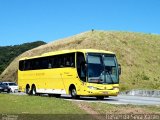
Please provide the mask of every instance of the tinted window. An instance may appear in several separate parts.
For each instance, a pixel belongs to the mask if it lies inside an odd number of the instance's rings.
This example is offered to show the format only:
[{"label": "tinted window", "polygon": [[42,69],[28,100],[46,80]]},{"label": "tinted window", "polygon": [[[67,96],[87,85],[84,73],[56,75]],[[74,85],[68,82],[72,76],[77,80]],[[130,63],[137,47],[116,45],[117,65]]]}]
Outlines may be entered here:
[{"label": "tinted window", "polygon": [[85,82],[86,80],[86,68],[85,64],[86,64],[84,56],[84,54],[80,52],[77,52],[77,69],[78,75],[81,80]]},{"label": "tinted window", "polygon": [[19,70],[22,70],[20,71],[24,70],[24,61],[20,61],[19,64]]},{"label": "tinted window", "polygon": [[75,53],[67,53],[69,54],[65,54],[52,56],[45,57],[32,59],[28,60],[23,60],[19,62],[19,70],[23,71],[24,70],[31,70],[46,69],[56,68],[71,67],[75,67]]},{"label": "tinted window", "polygon": [[71,67],[75,67],[75,53],[70,53],[66,54],[53,56],[49,58],[49,63],[51,64],[50,67],[55,68]]}]

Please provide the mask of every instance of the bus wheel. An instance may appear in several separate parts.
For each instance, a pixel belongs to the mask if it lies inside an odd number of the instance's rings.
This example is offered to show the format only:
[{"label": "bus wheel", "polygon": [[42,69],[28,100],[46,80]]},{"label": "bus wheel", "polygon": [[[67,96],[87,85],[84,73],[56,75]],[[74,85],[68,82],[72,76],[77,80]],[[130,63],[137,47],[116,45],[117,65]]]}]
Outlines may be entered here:
[{"label": "bus wheel", "polygon": [[29,88],[30,89],[29,87],[26,87],[26,91],[25,89],[26,94],[30,94]]},{"label": "bus wheel", "polygon": [[96,98],[99,100],[103,100],[104,98],[104,96],[97,96]]},{"label": "bus wheel", "polygon": [[36,87],[34,85],[31,90],[31,95],[37,95],[36,91]]},{"label": "bus wheel", "polygon": [[75,88],[72,88],[70,92],[71,93],[71,97],[74,99],[78,99],[79,97],[77,94],[77,93]]}]

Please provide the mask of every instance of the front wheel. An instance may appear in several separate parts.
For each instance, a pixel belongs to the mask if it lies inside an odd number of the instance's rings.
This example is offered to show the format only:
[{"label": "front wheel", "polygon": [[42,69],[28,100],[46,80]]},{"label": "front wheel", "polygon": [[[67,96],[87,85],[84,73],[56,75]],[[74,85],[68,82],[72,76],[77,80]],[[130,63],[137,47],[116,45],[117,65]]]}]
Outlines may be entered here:
[{"label": "front wheel", "polygon": [[25,92],[25,93],[29,95],[30,93],[30,88],[26,87]]},{"label": "front wheel", "polygon": [[77,94],[76,89],[74,88],[72,88],[70,92],[71,92],[71,97],[74,99],[78,99],[79,97]]}]

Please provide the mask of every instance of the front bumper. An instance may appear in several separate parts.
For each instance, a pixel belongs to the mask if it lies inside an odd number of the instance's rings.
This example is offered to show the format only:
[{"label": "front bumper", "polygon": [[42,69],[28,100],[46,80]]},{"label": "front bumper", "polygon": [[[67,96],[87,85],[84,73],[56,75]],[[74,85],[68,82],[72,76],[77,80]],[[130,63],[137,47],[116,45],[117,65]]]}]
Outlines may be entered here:
[{"label": "front bumper", "polygon": [[83,95],[86,96],[107,96],[105,97],[110,96],[117,96],[119,94],[119,90],[95,90],[87,89],[86,92],[85,90]]}]

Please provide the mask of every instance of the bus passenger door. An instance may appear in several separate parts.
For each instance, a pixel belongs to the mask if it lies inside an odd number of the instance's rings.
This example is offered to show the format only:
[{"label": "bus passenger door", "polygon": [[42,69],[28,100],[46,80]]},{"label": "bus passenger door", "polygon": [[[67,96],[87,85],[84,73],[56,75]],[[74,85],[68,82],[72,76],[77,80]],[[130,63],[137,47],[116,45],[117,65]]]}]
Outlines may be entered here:
[{"label": "bus passenger door", "polygon": [[83,93],[85,89],[86,77],[86,63],[84,55],[85,54],[81,52],[77,52],[77,58],[76,56],[77,60],[76,58],[77,68],[78,82],[79,80],[78,88],[80,89],[78,89],[80,93]]}]

